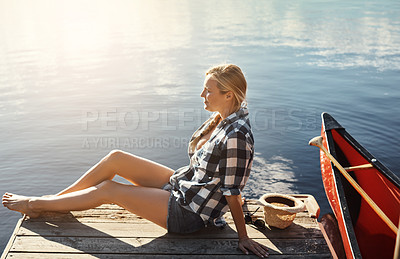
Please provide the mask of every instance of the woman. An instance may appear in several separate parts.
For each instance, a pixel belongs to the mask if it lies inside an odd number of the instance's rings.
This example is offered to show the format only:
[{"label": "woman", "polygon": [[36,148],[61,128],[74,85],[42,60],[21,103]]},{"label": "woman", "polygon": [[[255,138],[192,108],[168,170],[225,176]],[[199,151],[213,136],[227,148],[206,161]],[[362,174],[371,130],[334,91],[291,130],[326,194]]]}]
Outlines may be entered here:
[{"label": "woman", "polygon": [[[234,65],[221,65],[212,68],[207,72],[201,97],[204,98],[204,108],[214,114],[192,135],[189,145],[190,164],[175,171],[163,165],[117,150],[111,152],[73,184],[56,195],[40,197],[29,197],[6,193],[3,197],[3,205],[9,209],[21,212],[32,218],[39,216],[42,211],[73,211],[86,210],[107,203],[114,203],[175,233],[190,233],[215,223],[229,208],[233,216],[239,239],[239,248],[248,255],[248,249],[260,257],[268,256],[267,248],[248,238],[242,208],[241,192],[249,177],[254,151],[254,142],[245,105],[247,85],[245,78],[240,68]],[[116,173],[134,184],[128,185],[112,181]]]}]

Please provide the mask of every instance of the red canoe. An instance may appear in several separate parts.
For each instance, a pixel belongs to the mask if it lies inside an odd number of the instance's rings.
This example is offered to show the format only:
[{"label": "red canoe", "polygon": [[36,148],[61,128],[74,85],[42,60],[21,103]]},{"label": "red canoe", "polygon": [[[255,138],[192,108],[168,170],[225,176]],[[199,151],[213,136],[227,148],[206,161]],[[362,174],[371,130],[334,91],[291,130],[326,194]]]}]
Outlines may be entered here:
[{"label": "red canoe", "polygon": [[[322,179],[326,194],[332,209],[336,217],[347,258],[393,258],[396,239],[396,235],[349,183],[321,150],[320,156]],[[399,225],[400,207],[400,179],[365,149],[329,114],[323,112],[321,135],[323,139],[323,144],[332,156],[344,167],[350,167],[370,164],[374,167],[359,169],[347,169],[348,172],[397,227]]]}]

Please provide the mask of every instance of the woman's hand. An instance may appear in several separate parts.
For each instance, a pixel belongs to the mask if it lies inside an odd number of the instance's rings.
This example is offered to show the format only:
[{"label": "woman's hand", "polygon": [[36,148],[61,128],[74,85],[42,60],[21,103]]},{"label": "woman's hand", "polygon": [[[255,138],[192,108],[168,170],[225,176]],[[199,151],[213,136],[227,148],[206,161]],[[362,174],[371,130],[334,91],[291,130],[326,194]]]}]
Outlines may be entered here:
[{"label": "woman's hand", "polygon": [[254,241],[248,237],[245,224],[242,207],[242,199],[241,195],[233,195],[229,196],[225,196],[235,223],[236,228],[238,233],[239,241],[239,247],[245,254],[249,254],[248,249],[258,256],[261,257],[265,257],[269,256],[267,247],[258,243],[258,242]]},{"label": "woman's hand", "polygon": [[269,256],[268,249],[267,247],[253,240],[248,237],[244,237],[239,239],[239,249],[244,252],[242,253],[249,254],[248,249],[253,252],[253,253],[259,257],[263,258]]}]

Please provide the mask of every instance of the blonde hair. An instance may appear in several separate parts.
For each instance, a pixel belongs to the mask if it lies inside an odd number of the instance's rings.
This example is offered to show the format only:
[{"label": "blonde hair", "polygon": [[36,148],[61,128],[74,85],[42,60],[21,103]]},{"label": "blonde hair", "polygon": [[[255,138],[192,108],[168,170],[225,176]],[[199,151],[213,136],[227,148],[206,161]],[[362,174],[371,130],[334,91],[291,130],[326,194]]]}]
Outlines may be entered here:
[{"label": "blonde hair", "polygon": [[232,92],[234,96],[234,107],[236,112],[242,104],[247,105],[246,99],[247,83],[244,74],[238,66],[231,64],[221,64],[223,65],[218,65],[210,68],[206,73],[207,77],[209,74],[211,78],[217,81],[217,86],[219,90],[223,93]]}]

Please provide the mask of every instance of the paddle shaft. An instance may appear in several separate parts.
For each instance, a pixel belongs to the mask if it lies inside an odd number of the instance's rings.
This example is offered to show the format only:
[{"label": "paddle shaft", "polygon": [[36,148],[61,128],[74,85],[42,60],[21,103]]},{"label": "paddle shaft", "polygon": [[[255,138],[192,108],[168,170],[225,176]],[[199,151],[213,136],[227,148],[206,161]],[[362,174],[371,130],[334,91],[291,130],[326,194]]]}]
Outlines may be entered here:
[{"label": "paddle shaft", "polygon": [[345,167],[343,168],[347,171],[351,171],[363,169],[368,169],[373,167],[373,165],[371,164],[363,164],[365,165],[353,166],[349,167]]},{"label": "paddle shaft", "polygon": [[386,215],[370,197],[347,172],[340,164],[326,149],[323,145],[322,142],[322,136],[315,138],[310,141],[309,144],[315,146],[319,147],[324,153],[339,170],[343,175],[350,183],[372,208],[381,218],[389,227],[396,235],[398,231],[398,229],[393,223]]},{"label": "paddle shaft", "polygon": [[[400,232],[398,232],[397,235],[395,246],[394,259],[399,259],[400,257]],[[399,228],[400,226],[400,218],[399,220]]]}]

